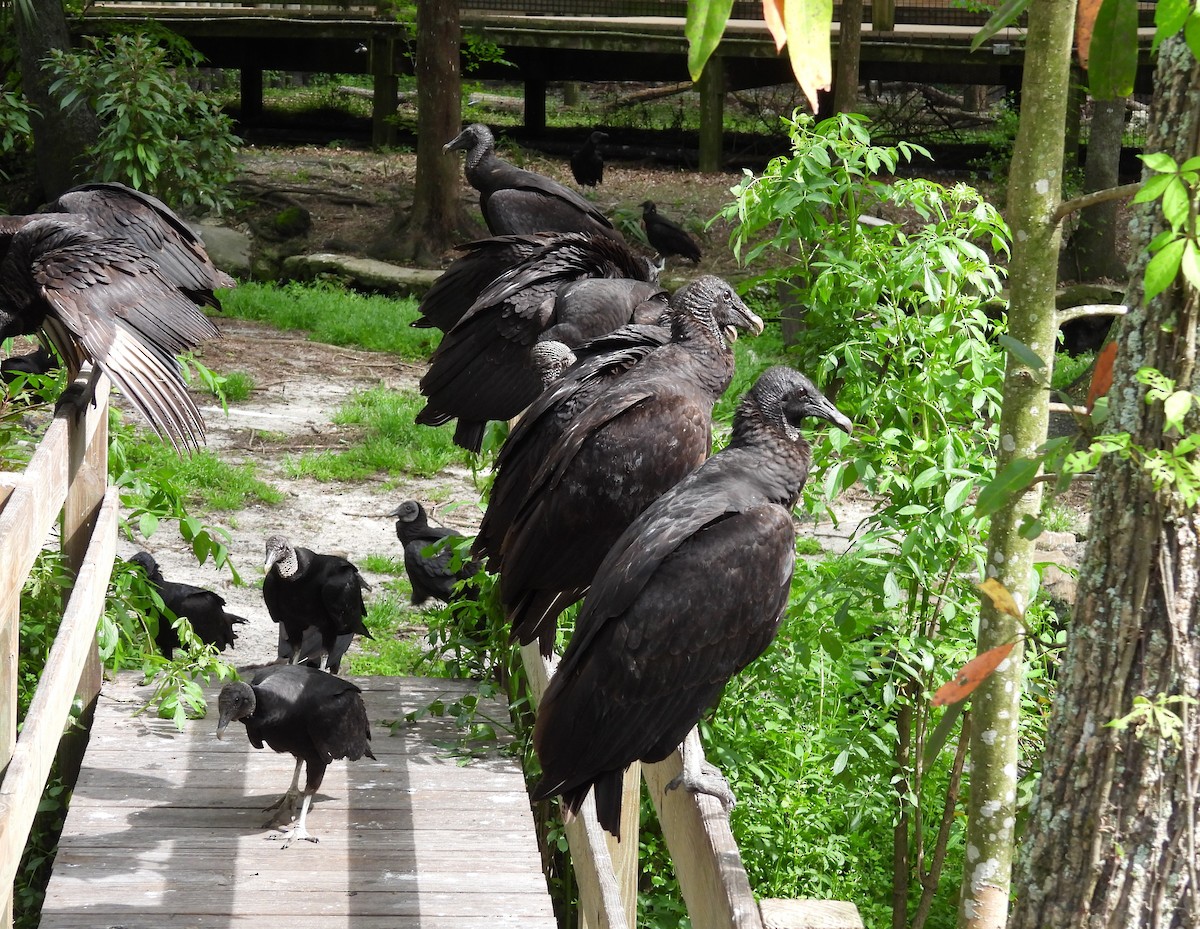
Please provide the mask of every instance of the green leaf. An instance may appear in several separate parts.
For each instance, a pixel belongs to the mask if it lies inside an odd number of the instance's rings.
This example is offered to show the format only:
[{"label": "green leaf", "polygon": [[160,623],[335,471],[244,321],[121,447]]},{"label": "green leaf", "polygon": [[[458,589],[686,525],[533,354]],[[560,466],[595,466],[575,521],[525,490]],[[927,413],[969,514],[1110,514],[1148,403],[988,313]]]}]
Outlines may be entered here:
[{"label": "green leaf", "polygon": [[1183,428],[1183,421],[1190,410],[1193,402],[1193,395],[1190,391],[1180,390],[1169,395],[1164,402],[1164,410],[1167,427]]},{"label": "green leaf", "polygon": [[1178,275],[1186,240],[1182,238],[1177,238],[1160,249],[1147,264],[1144,276],[1145,299],[1152,299],[1172,284]]},{"label": "green leaf", "polygon": [[1177,230],[1183,227],[1188,218],[1190,207],[1190,197],[1188,189],[1179,177],[1175,176],[1171,178],[1163,193],[1162,200],[1162,211],[1164,216],[1173,229]]},{"label": "green leaf", "polygon": [[931,768],[954,728],[962,712],[969,703],[969,698],[948,705],[939,722],[931,734],[927,737],[922,758],[923,767],[926,771]]},{"label": "green leaf", "polygon": [[1200,290],[1200,247],[1194,239],[1187,239],[1181,262],[1181,269],[1185,277],[1192,287]]},{"label": "green leaf", "polygon": [[1155,52],[1162,41],[1176,34],[1183,29],[1192,11],[1193,4],[1191,0],[1158,0],[1155,6],[1154,16],[1156,29],[1151,48],[1151,54]]},{"label": "green leaf", "polygon": [[1006,334],[1002,334],[998,338],[999,343],[1008,353],[1012,355],[1022,364],[1036,371],[1040,371],[1046,368],[1046,363],[1033,349],[1016,339]]},{"label": "green leaf", "polygon": [[964,479],[956,482],[947,490],[944,501],[944,509],[949,512],[954,512],[960,509],[969,497],[974,485],[974,479]]},{"label": "green leaf", "polygon": [[849,759],[849,750],[844,748],[835,760],[832,767],[832,774],[835,776],[841,773],[847,766]]},{"label": "green leaf", "polygon": [[1136,194],[1132,202],[1137,203],[1150,202],[1161,196],[1167,187],[1176,176],[1171,173],[1151,175]]},{"label": "green leaf", "polygon": [[685,27],[685,35],[689,43],[688,58],[688,66],[689,74],[693,82],[699,81],[706,63],[719,44],[732,9],[733,0],[692,0],[688,5]]},{"label": "green leaf", "polygon": [[1031,485],[1039,472],[1042,462],[1040,458],[1021,457],[1013,460],[986,486],[980,491],[975,507],[975,515],[979,517],[991,515],[1016,494],[1023,491]]},{"label": "green leaf", "polygon": [[1025,11],[1029,7],[1031,0],[1006,0],[1006,2],[998,8],[975,36],[970,47],[971,52],[978,50],[981,45],[1002,29],[1012,25]]},{"label": "green leaf", "polygon": [[1138,16],[1137,0],[1103,0],[1095,25],[1088,68],[1090,93],[1096,100],[1115,99],[1128,96],[1132,93],[1137,67],[1137,38]]}]

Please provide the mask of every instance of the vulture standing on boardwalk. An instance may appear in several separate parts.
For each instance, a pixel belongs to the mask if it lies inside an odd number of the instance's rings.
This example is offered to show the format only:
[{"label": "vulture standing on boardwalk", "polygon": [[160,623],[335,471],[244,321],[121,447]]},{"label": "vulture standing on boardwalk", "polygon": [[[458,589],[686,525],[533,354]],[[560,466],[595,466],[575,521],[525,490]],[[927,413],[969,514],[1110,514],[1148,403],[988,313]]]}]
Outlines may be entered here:
[{"label": "vulture standing on boardwalk", "polygon": [[[711,410],[732,379],[734,364],[733,344],[739,330],[762,331],[763,322],[744,305],[729,284],[719,278],[707,275],[683,287],[670,299],[670,342],[647,352],[641,361],[609,380],[565,423],[556,411],[604,369],[604,355],[592,365],[579,363],[523,417],[510,441],[526,442],[531,434],[540,456],[520,456],[520,467],[500,461],[489,507],[477,538],[477,553],[487,554],[492,571],[500,574],[500,597],[509,614],[514,634],[524,645],[538,638],[544,655],[552,650],[556,616],[582,596],[610,546],[646,506],[704,461],[711,451]],[[550,444],[537,440],[541,428],[560,433]]]},{"label": "vulture standing on boardwalk", "polygon": [[700,248],[687,231],[670,219],[658,213],[656,205],[653,201],[647,200],[642,203],[643,211],[643,223],[647,239],[664,261],[672,255],[679,255],[693,263],[698,263],[702,256]]},{"label": "vulture standing on boardwalk", "polygon": [[211,290],[234,282],[213,267],[197,238],[163,203],[119,185],[91,185],[64,195],[53,207],[59,212],[0,217],[0,339],[38,332],[60,352],[73,379],[85,361],[91,360],[137,408],[159,434],[167,437],[178,450],[197,448],[204,440],[204,424],[183,379],[175,356],[220,333],[199,308],[219,305]]},{"label": "vulture standing on boardwalk", "polygon": [[276,665],[257,670],[250,683],[236,682],[225,685],[218,698],[219,718],[217,737],[222,739],[229,722],[240,721],[245,725],[250,742],[257,749],[265,743],[275,752],[292,754],[296,760],[292,783],[282,798],[266,809],[278,811],[263,827],[280,826],[290,822],[295,810],[301,766],[306,764],[306,781],[300,813],[290,840],[319,841],[306,830],[306,816],[329,763],[335,759],[357,760],[365,756],[374,760],[370,745],[369,719],[358,686],[312,667]]},{"label": "vulture standing on boardwalk", "polygon": [[[463,541],[465,537],[450,528],[431,526],[424,508],[417,500],[407,500],[387,515],[396,518],[395,529],[403,547],[405,567],[411,586],[411,603],[417,607],[432,597],[448,603],[460,598],[473,599],[479,594],[477,590],[468,586],[460,586],[459,582],[468,580],[476,574],[479,566],[474,561],[465,561],[456,569],[452,567],[455,543]],[[429,554],[424,553],[432,546],[434,550]]]},{"label": "vulture standing on boardwalk", "polygon": [[280,656],[289,658],[291,665],[319,659],[318,647],[326,656],[326,668],[335,675],[355,633],[371,637],[363,622],[366,612],[361,590],[371,588],[353,564],[340,556],[315,553],[308,549],[292,545],[280,535],[267,538],[263,595],[272,620],[280,625]]},{"label": "vulture standing on boardwalk", "polygon": [[623,242],[623,236],[600,210],[576,192],[545,176],[516,167],[495,155],[493,135],[486,125],[477,123],[468,126],[455,138],[444,146],[445,151],[466,150],[465,175],[467,180],[480,194],[480,207],[489,230],[494,235],[520,234],[547,231],[599,233]]},{"label": "vulture standing on boardwalk", "polygon": [[594,187],[603,181],[604,161],[599,145],[608,139],[608,135],[601,131],[593,131],[581,147],[570,157],[570,166],[576,182],[582,186],[589,186]]},{"label": "vulture standing on boardwalk", "polygon": [[[129,561],[143,568],[149,582],[161,598],[167,610],[176,617],[188,619],[197,637],[203,642],[213,645],[220,651],[234,647],[237,636],[233,628],[234,624],[243,624],[247,620],[225,610],[225,600],[215,592],[193,585],[165,580],[155,559],[147,551],[137,552]],[[169,616],[159,612],[155,642],[161,654],[169,659],[181,642]]]},{"label": "vulture standing on boardwalk", "polygon": [[667,294],[656,284],[650,264],[622,244],[601,236],[562,233],[538,236],[544,244],[538,251],[488,284],[440,343],[419,386],[428,403],[415,417],[418,423],[437,427],[457,417],[454,442],[469,450],[479,452],[487,421],[510,419],[531,403],[542,390],[542,382],[530,361],[530,348],[540,340],[557,340],[572,348],[631,321],[656,321],[666,308]]},{"label": "vulture standing on boardwalk", "polygon": [[797,428],[804,417],[821,417],[849,433],[852,424],[802,374],[778,366],[765,372],[738,405],[730,444],[656,500],[624,532],[604,558],[578,616],[575,631],[539,708],[533,739],[544,773],[532,796],[539,801],[561,793],[567,816],[575,814],[594,787],[599,824],[619,838],[622,772],[632,761],[659,762],[684,743],[684,771],[673,785],[711,793],[731,804],[733,797],[720,775],[702,773],[699,756],[684,742],[704,711],[716,702],[727,682],[765,650],[775,635],[788,600],[797,540],[791,511],[807,478],[812,453]]}]

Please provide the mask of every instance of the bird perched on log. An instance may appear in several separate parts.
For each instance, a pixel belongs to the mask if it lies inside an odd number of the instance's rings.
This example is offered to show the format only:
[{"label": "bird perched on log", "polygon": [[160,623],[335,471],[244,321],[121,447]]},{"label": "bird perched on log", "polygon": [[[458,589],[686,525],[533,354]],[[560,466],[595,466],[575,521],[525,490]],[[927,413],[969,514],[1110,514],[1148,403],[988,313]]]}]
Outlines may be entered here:
[{"label": "bird perched on log", "polygon": [[533,740],[544,772],[532,795],[537,800],[561,794],[567,816],[577,813],[589,791],[594,789],[599,823],[619,838],[622,773],[632,761],[659,762],[684,743],[684,770],[676,785],[711,793],[733,803],[725,779],[705,773],[685,740],[705,710],[716,702],[728,681],[764,651],[774,637],[788,601],[797,538],[791,513],[808,476],[812,452],[797,428],[804,417],[820,417],[849,433],[851,424],[806,377],[786,367],[768,368],[738,405],[730,444],[658,498],[622,534],[601,563],[577,619],[576,629],[539,708]]},{"label": "bird perched on log", "polygon": [[265,809],[278,811],[263,827],[282,826],[291,821],[300,792],[298,788],[301,766],[306,765],[306,782],[299,817],[288,841],[318,841],[306,829],[306,816],[330,762],[335,759],[358,760],[363,757],[375,759],[370,747],[370,721],[358,686],[312,667],[276,665],[258,670],[249,683],[242,681],[225,684],[218,698],[219,717],[217,736],[221,740],[230,722],[242,721],[252,746],[261,749],[265,742],[274,752],[292,754],[296,760],[292,783],[281,799]]},{"label": "bird perched on log", "polygon": [[430,525],[425,509],[417,500],[406,500],[387,515],[396,519],[395,527],[397,536],[403,547],[405,567],[411,586],[411,603],[417,607],[432,597],[448,603],[458,599],[473,599],[478,596],[478,589],[460,584],[475,575],[479,568],[478,563],[469,559],[462,562],[457,568],[453,567],[455,544],[464,541],[466,537],[452,529]]},{"label": "bird perched on log", "polygon": [[548,231],[598,233],[624,242],[623,236],[600,210],[573,190],[548,177],[516,167],[496,156],[494,138],[486,125],[476,123],[468,126],[455,138],[444,146],[445,151],[466,150],[465,175],[467,180],[480,194],[480,208],[491,235],[521,234]]},{"label": "bird perched on log", "polygon": [[654,202],[647,200],[642,203],[643,211],[643,225],[649,243],[664,260],[673,255],[678,255],[693,263],[698,263],[702,255],[700,248],[688,232],[675,222],[659,213]]},{"label": "bird perched on log", "polygon": [[601,131],[593,131],[588,137],[580,148],[570,157],[570,166],[576,182],[582,186],[589,186],[594,187],[602,182],[603,178],[604,162],[600,147],[608,138],[608,134]]},{"label": "bird perched on log", "polygon": [[[603,354],[592,364],[578,363],[528,410],[509,436],[499,461],[488,509],[476,538],[475,553],[488,556],[490,569],[500,576],[500,598],[509,614],[514,634],[524,645],[537,638],[545,655],[553,648],[556,615],[582,596],[609,547],[643,509],[707,458],[711,450],[711,410],[732,379],[734,365],[733,344],[739,330],[762,332],[763,323],[722,279],[706,275],[673,294],[669,306],[670,342],[644,351],[644,357],[626,369],[607,373]],[[536,458],[518,449],[526,444],[538,451]],[[590,386],[598,377],[607,382],[594,391]],[[569,418],[559,414],[563,406],[572,410]],[[549,442],[538,435],[544,429],[551,435]],[[509,442],[515,452],[505,456]]]},{"label": "bird perched on log", "polygon": [[246,623],[246,618],[225,611],[225,600],[218,594],[198,586],[166,580],[157,562],[149,552],[141,551],[128,560],[143,569],[150,584],[162,600],[168,613],[158,612],[155,642],[161,654],[168,658],[181,643],[172,621],[173,617],[186,618],[199,639],[223,652],[228,647],[234,647],[237,636],[233,625]]},{"label": "bird perched on log", "polygon": [[622,244],[599,235],[540,234],[544,247],[488,284],[457,323],[446,333],[431,359],[429,368],[419,385],[428,402],[415,418],[419,424],[437,426],[457,418],[454,442],[469,450],[479,452],[487,421],[512,419],[542,391],[542,383],[530,360],[530,349],[538,340],[556,340],[573,347],[631,321],[657,319],[666,308],[666,292],[658,287],[649,264]]},{"label": "bird perched on log", "polygon": [[353,564],[341,556],[316,553],[306,548],[291,545],[282,535],[267,538],[263,594],[271,619],[281,626],[281,657],[287,657],[292,665],[319,659],[319,652],[313,653],[318,639],[305,631],[312,627],[319,636],[320,650],[325,653],[327,669],[335,675],[355,633],[372,638],[364,623],[366,610],[361,591],[372,589]]},{"label": "bird perched on log", "polygon": [[211,288],[234,283],[212,266],[198,241],[163,203],[118,185],[89,185],[102,188],[67,192],[56,205],[60,212],[0,217],[0,339],[38,332],[65,360],[72,380],[86,360],[94,361],[157,431],[180,450],[197,448],[204,438],[204,423],[188,393],[175,356],[220,333],[198,307],[218,304]]}]

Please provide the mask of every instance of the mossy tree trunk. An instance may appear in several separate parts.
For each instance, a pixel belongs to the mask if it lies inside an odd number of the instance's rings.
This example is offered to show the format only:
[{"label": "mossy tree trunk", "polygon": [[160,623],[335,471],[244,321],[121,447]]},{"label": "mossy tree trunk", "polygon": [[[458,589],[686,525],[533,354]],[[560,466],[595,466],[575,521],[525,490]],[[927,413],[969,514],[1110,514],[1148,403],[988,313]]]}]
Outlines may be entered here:
[{"label": "mossy tree trunk", "polygon": [[14,6],[15,28],[24,93],[36,110],[32,118],[37,173],[43,202],[54,198],[81,181],[89,179],[84,154],[99,136],[100,125],[93,112],[85,105],[79,104],[64,110],[48,91],[53,79],[41,64],[52,49],[71,49],[71,42],[61,0],[23,0]]},{"label": "mossy tree trunk", "polygon": [[417,46],[415,68],[417,84],[418,134],[414,201],[408,213],[398,216],[392,231],[397,237],[396,247],[386,249],[388,255],[426,265],[436,265],[453,244],[457,233],[466,221],[460,202],[461,166],[457,153],[444,153],[443,145],[455,137],[461,129],[461,73],[460,54],[461,36],[459,3],[455,0],[417,0]]},{"label": "mossy tree trunk", "polygon": [[[1110,200],[1084,208],[1081,212],[1078,225],[1064,250],[1062,272],[1065,278],[1081,281],[1093,281],[1103,278],[1123,280],[1126,270],[1118,255],[1117,200]],[[1084,173],[1084,194],[1118,186],[1121,144],[1127,107],[1127,98],[1094,101]]]},{"label": "mossy tree trunk", "polygon": [[[1111,457],[1102,463],[1094,483],[1090,535],[1048,737],[1042,777],[1030,817],[1017,884],[1013,929],[1120,927],[1124,929],[1181,929],[1200,925],[1196,799],[1200,769],[1200,709],[1193,704],[1200,690],[1200,516],[1172,494],[1156,489],[1137,462]],[[1200,302],[1196,291],[1180,281],[1149,302],[1140,297],[1148,242],[1165,227],[1155,204],[1137,216],[1131,312],[1121,326],[1108,429],[1130,432],[1133,442],[1147,449],[1170,447],[1176,439],[1163,435],[1162,404],[1149,405],[1134,376],[1139,367],[1152,366],[1175,380],[1180,389],[1197,391],[1196,342]],[[1167,151],[1180,162],[1200,154],[1200,69],[1181,36],[1161,45],[1146,151]],[[1169,711],[1122,729],[1108,725],[1136,710],[1140,699]],[[1200,430],[1194,412],[1187,422],[1189,431]]]},{"label": "mossy tree trunk", "polygon": [[[1061,201],[1063,151],[1075,0],[1044,0],[1031,6],[1022,88],[1022,109],[1007,193],[1013,246],[1010,274],[1009,332],[1027,346],[1045,362],[1045,369],[1036,372],[1010,353],[1005,378],[998,470],[1019,457],[1032,456],[1047,437],[1049,396],[1045,385],[1052,367],[1055,342],[1055,291],[1061,226],[1052,218]],[[975,712],[970,744],[971,764],[966,856],[958,916],[959,929],[1002,929],[1006,923],[1015,834],[1018,745],[1022,682],[1021,626],[1018,620],[987,603],[982,610],[978,639],[979,653],[1007,643],[1017,643],[1007,660],[972,695]],[[988,574],[1001,582],[1023,610],[1033,591],[1033,543],[1018,532],[1026,516],[1037,517],[1041,503],[1040,483],[1011,500],[993,516],[988,547]]]}]

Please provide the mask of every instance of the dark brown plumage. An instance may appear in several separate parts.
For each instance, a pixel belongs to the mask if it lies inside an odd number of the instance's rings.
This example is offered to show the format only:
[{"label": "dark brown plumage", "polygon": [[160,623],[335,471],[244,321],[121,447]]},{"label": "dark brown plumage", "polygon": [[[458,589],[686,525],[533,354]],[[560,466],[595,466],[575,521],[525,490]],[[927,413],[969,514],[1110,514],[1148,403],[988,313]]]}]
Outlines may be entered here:
[{"label": "dark brown plumage", "polygon": [[220,333],[196,305],[218,305],[211,288],[233,282],[212,267],[198,241],[163,203],[118,185],[91,185],[64,195],[55,205],[61,212],[0,217],[0,338],[39,332],[65,359],[72,379],[86,360],[93,361],[159,432],[179,448],[197,448],[203,441],[204,425],[183,381],[175,356]]},{"label": "dark brown plumage", "polygon": [[523,644],[539,638],[543,654],[552,650],[556,615],[581,597],[608,548],[646,506],[704,460],[711,449],[711,410],[733,376],[733,343],[739,329],[761,332],[762,321],[747,309],[727,282],[708,276],[684,286],[670,300],[671,339],[668,344],[632,349],[643,356],[627,368],[620,362],[622,351],[577,364],[523,416],[501,453],[489,507],[476,540],[476,552],[487,555],[491,570],[500,574],[500,596],[513,622],[513,633]]},{"label": "dark brown plumage", "polygon": [[576,182],[582,186],[589,186],[594,187],[603,182],[604,159],[600,147],[608,138],[608,134],[601,131],[593,131],[588,137],[580,148],[570,157],[570,166]]},{"label": "dark brown plumage", "polygon": [[295,664],[319,660],[320,652],[325,652],[327,669],[335,675],[355,633],[371,637],[364,623],[366,612],[362,591],[371,587],[351,562],[341,556],[316,553],[306,548],[292,545],[280,535],[267,538],[263,594],[271,619],[281,626],[281,655]]},{"label": "dark brown plumage", "polygon": [[415,418],[419,424],[437,426],[458,418],[454,441],[468,450],[479,451],[487,421],[512,419],[542,391],[542,381],[530,363],[529,351],[538,340],[556,340],[573,347],[635,319],[656,318],[665,307],[666,292],[657,286],[650,264],[622,244],[602,236],[574,233],[546,233],[524,238],[540,240],[540,247],[517,265],[504,272],[475,295],[473,304],[443,337],[419,386],[428,403]]},{"label": "dark brown plumage", "polygon": [[545,176],[519,168],[499,158],[495,153],[494,138],[487,126],[477,123],[468,126],[444,147],[445,151],[466,150],[465,175],[469,183],[480,192],[480,207],[489,230],[494,235],[518,234],[548,231],[598,233],[624,242],[623,236],[600,210],[576,192]]},{"label": "dark brown plumage", "polygon": [[465,537],[453,529],[430,525],[424,508],[417,500],[406,500],[388,515],[396,519],[395,530],[403,548],[405,567],[410,583],[412,605],[420,605],[432,597],[448,603],[461,599],[473,599],[478,596],[478,589],[462,583],[477,574],[479,566],[477,562],[465,560],[456,568],[453,564],[456,544],[464,541]]},{"label": "dark brown plumage", "polygon": [[213,645],[220,651],[234,647],[237,636],[233,625],[246,623],[244,617],[225,611],[225,600],[215,592],[193,585],[165,580],[157,561],[146,551],[135,553],[129,560],[143,569],[149,582],[162,600],[168,613],[156,611],[157,627],[155,642],[161,654],[170,659],[174,649],[180,646],[178,634],[172,623],[172,617],[187,618],[196,636],[203,642]]},{"label": "dark brown plumage", "polygon": [[[632,761],[659,762],[680,745],[706,708],[715,703],[728,680],[763,652],[774,636],[787,603],[795,553],[795,531],[791,511],[807,478],[812,453],[797,428],[802,418],[816,415],[849,432],[851,423],[801,374],[781,366],[765,372],[738,406],[730,444],[653,502],[622,534],[601,563],[576,622],[576,629],[539,708],[534,740],[544,775],[532,794],[535,800],[562,794],[564,809],[572,816],[594,787],[599,823],[619,836],[622,772]],[[685,755],[684,787],[728,796],[722,778],[710,782]]]},{"label": "dark brown plumage", "polygon": [[251,681],[226,684],[218,697],[219,717],[217,737],[222,739],[228,725],[235,720],[244,723],[250,743],[261,750],[265,742],[275,752],[292,754],[296,760],[292,784],[281,799],[267,808],[278,811],[263,827],[287,824],[294,813],[301,765],[306,765],[306,782],[300,814],[289,840],[318,841],[306,830],[306,816],[329,763],[335,759],[357,760],[365,756],[372,759],[369,720],[358,686],[312,667],[275,665],[257,671]]},{"label": "dark brown plumage", "polygon": [[643,211],[643,224],[648,241],[664,260],[673,255],[678,255],[693,263],[698,263],[702,255],[700,248],[690,234],[679,225],[658,212],[654,201],[647,200],[642,203]]}]

